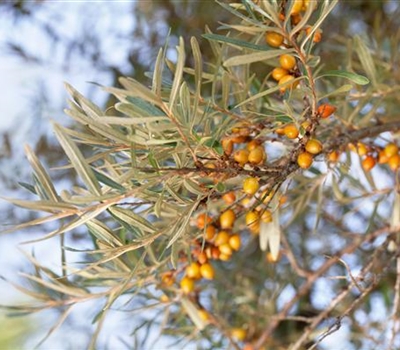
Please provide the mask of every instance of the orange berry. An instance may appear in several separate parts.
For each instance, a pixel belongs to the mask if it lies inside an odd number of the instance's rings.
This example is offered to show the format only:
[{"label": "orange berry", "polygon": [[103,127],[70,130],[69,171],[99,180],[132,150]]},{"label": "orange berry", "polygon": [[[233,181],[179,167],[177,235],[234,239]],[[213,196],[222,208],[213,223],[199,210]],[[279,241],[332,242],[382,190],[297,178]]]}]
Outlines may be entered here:
[{"label": "orange berry", "polygon": [[232,154],[233,150],[233,141],[230,139],[222,139],[221,143],[225,154],[229,156],[230,155]]},{"label": "orange berry", "polygon": [[211,249],[211,253],[212,259],[218,259],[220,255],[221,252],[220,251],[218,247],[212,247]]},{"label": "orange berry", "polygon": [[287,196],[284,195],[280,197],[279,200],[279,206],[283,206],[287,201],[288,197],[287,199]]},{"label": "orange berry", "polygon": [[275,133],[278,135],[284,135],[284,128],[277,128],[276,130],[275,128]]},{"label": "orange berry", "polygon": [[262,163],[265,159],[266,158],[266,154],[264,149],[263,146],[257,146],[257,147],[251,150],[248,157],[248,161],[253,164],[258,164]]},{"label": "orange berry", "polygon": [[240,249],[241,245],[241,240],[240,235],[236,234],[234,234],[230,236],[229,241],[229,245],[233,250],[238,251]]},{"label": "orange berry", "polygon": [[251,151],[257,147],[260,146],[260,141],[255,139],[251,140],[251,141],[247,143],[247,148],[250,152]]},{"label": "orange berry", "polygon": [[339,152],[335,151],[333,151],[328,154],[328,161],[331,162],[337,162],[337,159],[338,161],[340,155]]},{"label": "orange berry", "polygon": [[263,222],[268,223],[272,222],[273,218],[272,220],[272,214],[270,210],[264,210],[261,215],[261,219]]},{"label": "orange berry", "polygon": [[175,281],[175,277],[173,276],[172,272],[168,271],[170,272],[163,273],[161,277],[162,285],[166,287],[169,287],[173,285]]},{"label": "orange berry", "polygon": [[294,139],[298,137],[299,133],[299,131],[296,125],[294,124],[289,124],[284,127],[284,134],[290,139]]},{"label": "orange berry", "polygon": [[[294,76],[290,75],[285,75],[279,80],[278,85],[283,85],[291,81],[292,80],[294,80]],[[291,89],[296,87],[298,85],[298,81],[297,81],[287,85],[285,86],[280,88],[280,92],[283,93],[285,92],[287,88]]]},{"label": "orange berry", "polygon": [[192,292],[194,289],[195,285],[194,280],[190,278],[185,276],[186,277],[183,277],[180,283],[180,288],[184,294],[188,294]]},{"label": "orange berry", "polygon": [[248,196],[252,196],[253,195],[258,191],[259,187],[259,181],[257,178],[249,177],[243,180],[243,190]]},{"label": "orange berry", "polygon": [[229,238],[230,236],[228,232],[224,231],[220,231],[217,235],[215,239],[214,245],[218,247],[229,242]]},{"label": "orange berry", "polygon": [[245,329],[241,328],[233,328],[230,333],[231,333],[232,338],[236,339],[238,341],[242,341],[246,339],[247,333]]},{"label": "orange berry", "polygon": [[210,224],[212,222],[212,218],[205,213],[202,213],[198,215],[197,220],[197,227],[200,229],[204,229],[206,225]]},{"label": "orange berry", "polygon": [[201,276],[206,279],[212,280],[214,277],[215,273],[214,269],[211,264],[207,263],[206,263],[202,265],[201,264],[200,270]]},{"label": "orange berry", "polygon": [[[322,34],[320,29],[317,29],[314,33],[313,42],[316,43],[320,42],[322,38]],[[306,34],[309,35],[312,29],[312,27],[308,27],[304,30],[306,30]]]},{"label": "orange berry", "polygon": [[211,225],[210,225],[206,228],[204,236],[205,240],[210,241],[213,239],[216,233],[216,229],[215,226]]},{"label": "orange berry", "polygon": [[274,68],[271,74],[273,79],[277,81],[279,81],[283,76],[288,75],[289,72],[285,69],[281,67],[276,67],[278,68]]},{"label": "orange berry", "polygon": [[302,17],[300,14],[295,14],[291,16],[291,21],[292,25],[296,25],[301,21]]},{"label": "orange berry", "polygon": [[192,262],[186,269],[186,276],[192,279],[196,280],[201,278],[200,269],[200,264],[196,262]]},{"label": "orange berry", "polygon": [[284,40],[284,38],[281,34],[274,32],[267,32],[265,36],[265,40],[266,42],[269,46],[277,48],[281,46]]},{"label": "orange berry", "polygon": [[319,106],[317,110],[318,115],[323,119],[327,118],[335,112],[337,108],[336,107],[329,104],[323,104]]},{"label": "orange berry", "polygon": [[207,255],[205,251],[201,251],[197,257],[197,262],[198,260],[199,264],[203,264],[207,262],[208,260],[208,259]]},{"label": "orange berry", "polygon": [[243,165],[248,162],[249,152],[247,149],[241,149],[234,152],[234,160],[240,164]]},{"label": "orange berry", "polygon": [[364,170],[368,172],[369,171],[374,167],[376,163],[375,159],[371,156],[367,156],[362,162],[362,166]]},{"label": "orange berry", "polygon": [[228,255],[232,255],[232,248],[229,244],[229,242],[223,244],[218,247],[221,254]]},{"label": "orange berry", "polygon": [[233,227],[234,222],[236,218],[236,216],[233,210],[231,209],[229,209],[221,214],[220,219],[220,225],[222,229],[229,229]]},{"label": "orange berry", "polygon": [[225,193],[222,197],[222,198],[226,204],[230,205],[231,204],[235,202],[236,198],[236,196],[234,192],[232,190],[231,192]]},{"label": "orange berry", "polygon": [[229,139],[233,142],[231,143],[237,144],[247,142],[245,141],[249,138],[247,136],[241,135],[236,135],[238,136],[233,136]]},{"label": "orange berry", "polygon": [[385,155],[389,158],[393,156],[397,153],[399,149],[397,145],[393,143],[390,143],[386,145],[384,149]]},{"label": "orange berry", "polygon": [[280,64],[283,69],[290,70],[294,68],[296,64],[296,60],[294,56],[289,54],[284,54],[280,56],[279,61]]},{"label": "orange berry", "polygon": [[384,149],[383,149],[379,151],[378,158],[378,163],[380,164],[384,164],[388,162],[389,158],[386,154]]},{"label": "orange berry", "polygon": [[400,164],[400,155],[398,154],[396,154],[389,158],[388,163],[388,164],[391,169],[391,170],[395,171],[399,168]]},{"label": "orange berry", "polygon": [[313,158],[311,154],[307,152],[303,152],[299,154],[297,160],[298,165],[303,169],[308,169],[311,165],[313,161]]},{"label": "orange berry", "polygon": [[320,141],[316,139],[312,139],[308,140],[305,146],[306,151],[314,155],[319,154],[322,150],[323,147]]}]

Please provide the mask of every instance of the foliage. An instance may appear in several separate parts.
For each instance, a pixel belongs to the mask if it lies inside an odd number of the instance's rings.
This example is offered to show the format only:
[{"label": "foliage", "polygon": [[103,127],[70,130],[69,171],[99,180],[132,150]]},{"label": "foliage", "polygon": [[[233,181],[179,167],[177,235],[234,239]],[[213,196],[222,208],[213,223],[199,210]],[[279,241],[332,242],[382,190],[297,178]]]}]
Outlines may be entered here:
[{"label": "foliage", "polygon": [[[54,132],[69,161],[65,168],[75,171],[79,179],[71,189],[58,191],[37,156],[27,147],[26,152],[33,171],[33,183],[22,183],[38,200],[9,199],[14,205],[47,214],[32,221],[18,225],[13,230],[52,223],[59,225],[40,240],[61,237],[84,227],[94,246],[85,250],[66,246],[61,238],[61,250],[85,256],[78,268],[63,255],[62,274],[41,265],[40,259],[30,258],[36,272],[26,276],[33,288],[19,287],[38,302],[12,308],[23,313],[54,307],[64,310],[58,327],[77,303],[98,298],[101,305],[94,321],[99,326],[89,347],[94,348],[104,319],[115,304],[127,311],[137,310],[145,328],[159,327],[183,349],[187,343],[197,342],[201,348],[314,348],[329,335],[339,329],[346,317],[351,331],[348,340],[358,348],[374,343],[390,348],[398,344],[400,275],[399,240],[400,209],[398,151],[395,131],[400,130],[400,121],[397,113],[400,78],[397,73],[399,36],[390,37],[390,46],[376,45],[358,36],[348,40],[346,58],[327,70],[318,54],[320,27],[330,16],[338,1],[244,1],[240,3],[220,4],[236,19],[230,24],[221,24],[219,35],[207,29],[203,37],[209,41],[214,57],[205,62],[197,37],[191,37],[189,49],[181,38],[176,48],[177,59],[174,63],[166,57],[167,47],[159,50],[149,86],[130,78],[119,78],[120,87],[103,87],[119,101],[105,111],[67,84],[71,100],[66,112],[81,128],[70,128],[54,123]],[[357,311],[370,321],[374,293],[384,300],[385,313],[392,315],[386,324],[365,323],[357,317]],[[272,68],[286,69],[286,82],[272,80]],[[143,308],[164,312],[165,322],[142,313]],[[195,263],[204,270],[207,259],[212,265],[199,274],[186,268]],[[295,57],[294,64],[281,61],[282,54]],[[275,46],[270,33],[281,35],[282,41]],[[384,339],[370,335],[384,330],[388,333]],[[258,147],[260,158],[249,158],[252,150]],[[239,246],[230,242],[235,233],[241,238]],[[132,332],[139,342],[140,327]],[[120,298],[129,301],[121,306]],[[218,236],[208,231],[211,226]],[[335,48],[326,47],[335,55]]]}]

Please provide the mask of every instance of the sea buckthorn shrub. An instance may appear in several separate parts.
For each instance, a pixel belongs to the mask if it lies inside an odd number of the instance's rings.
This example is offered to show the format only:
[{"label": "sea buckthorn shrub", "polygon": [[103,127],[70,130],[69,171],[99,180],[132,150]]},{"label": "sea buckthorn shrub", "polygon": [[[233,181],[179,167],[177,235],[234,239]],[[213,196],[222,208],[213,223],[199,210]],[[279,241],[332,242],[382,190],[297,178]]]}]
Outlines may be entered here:
[{"label": "sea buckthorn shrub", "polygon": [[[82,226],[93,243],[79,269],[63,261],[63,273],[50,272],[36,260],[32,260],[38,272],[35,294],[43,308],[60,307],[98,298],[100,307],[94,321],[101,322],[117,298],[124,296],[147,308],[154,308],[164,313],[163,331],[180,342],[186,339],[200,342],[204,348],[271,349],[313,347],[341,326],[342,318],[347,317],[352,336],[364,337],[355,312],[370,313],[372,293],[378,293],[387,310],[394,315],[387,328],[396,339],[399,304],[391,291],[399,292],[400,286],[398,237],[400,219],[399,174],[400,160],[398,132],[400,125],[396,89],[400,84],[400,76],[393,73],[399,56],[383,46],[373,48],[360,37],[348,38],[339,53],[334,51],[338,42],[324,44],[323,25],[339,1],[283,0],[221,3],[232,15],[232,23],[222,25],[220,33],[206,32],[202,38],[190,38],[190,47],[185,47],[183,39],[178,42],[176,62],[169,60],[164,49],[159,50],[150,82],[143,84],[131,78],[121,76],[120,87],[103,88],[118,100],[113,110],[104,111],[70,86],[66,86],[71,98],[67,113],[81,128],[71,130],[54,122],[54,133],[64,150],[70,166],[80,177],[81,183],[69,189],[56,190],[47,171],[29,147],[26,154],[34,172],[34,182],[23,185],[37,196],[37,200],[10,200],[17,205],[44,212],[48,215],[16,228],[55,221],[60,227],[43,237],[63,236]],[[216,60],[203,63],[199,39],[209,41]],[[323,49],[340,58],[336,67],[327,68],[319,54]],[[161,325],[140,314],[149,328]],[[91,149],[91,154],[81,152],[81,144]],[[325,295],[323,306],[318,300],[319,295]],[[130,313],[128,304],[119,307]],[[398,37],[393,37],[394,45],[399,45]],[[126,330],[134,328],[125,322]],[[193,64],[187,65],[189,55]]]}]

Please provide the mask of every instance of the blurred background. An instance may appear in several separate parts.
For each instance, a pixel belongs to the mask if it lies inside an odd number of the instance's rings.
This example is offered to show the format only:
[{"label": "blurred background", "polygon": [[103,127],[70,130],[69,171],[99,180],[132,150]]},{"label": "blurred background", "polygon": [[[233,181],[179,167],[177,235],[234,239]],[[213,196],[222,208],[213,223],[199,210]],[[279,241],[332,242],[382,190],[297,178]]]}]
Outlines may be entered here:
[{"label": "blurred background", "polygon": [[[168,58],[174,61],[174,52],[179,36],[183,36],[187,45],[192,35],[199,39],[205,62],[212,57],[208,43],[200,37],[207,25],[215,32],[218,26],[231,20],[231,15],[212,1],[172,0],[115,1],[93,2],[89,1],[3,0],[0,4],[0,89],[0,192],[2,196],[26,198],[26,193],[18,186],[18,182],[30,182],[30,169],[24,154],[24,144],[30,145],[45,165],[49,168],[64,164],[65,160],[51,130],[52,119],[66,126],[71,122],[63,112],[68,97],[62,83],[68,82],[83,94],[105,109],[114,101],[96,85],[113,86],[118,85],[117,78],[121,76],[131,76],[146,84],[159,48],[168,42]],[[370,37],[372,45],[387,33],[399,32],[400,5],[398,1],[342,1],[323,27],[323,44],[317,47],[325,65],[335,67],[341,58],[340,53],[344,51],[346,38],[358,34]],[[29,272],[29,265],[21,250],[33,253],[54,268],[59,266],[60,258],[52,247],[56,243],[51,240],[35,245],[18,245],[25,240],[39,237],[44,233],[35,228],[28,231],[0,235],[0,275],[4,278],[0,282],[1,304],[21,303],[27,298],[11,287],[10,282],[20,283],[19,271]],[[54,312],[46,311],[24,318],[5,318],[5,313],[0,311],[0,349],[33,348],[49,331],[57,317]],[[69,329],[65,332],[57,332],[38,348],[85,348],[89,341],[89,333],[92,329],[87,317],[83,318],[78,315],[69,317],[64,327]],[[4,229],[30,219],[33,214],[0,201],[0,221]],[[102,340],[103,347],[126,348],[130,343],[127,329],[117,324],[122,319],[114,318],[109,325],[112,336]],[[64,171],[53,171],[52,175],[59,188],[66,188],[73,179],[67,177]],[[83,239],[77,231],[70,239],[78,242]],[[91,306],[87,305],[82,308],[90,312]],[[332,55],[332,50],[338,54]]]}]

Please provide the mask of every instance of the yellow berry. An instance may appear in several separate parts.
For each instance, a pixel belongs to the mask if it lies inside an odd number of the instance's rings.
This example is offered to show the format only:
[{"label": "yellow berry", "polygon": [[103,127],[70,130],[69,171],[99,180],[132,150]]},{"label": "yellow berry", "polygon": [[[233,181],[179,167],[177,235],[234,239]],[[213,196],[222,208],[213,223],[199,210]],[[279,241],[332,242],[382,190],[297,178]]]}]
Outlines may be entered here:
[{"label": "yellow berry", "polygon": [[284,40],[284,38],[281,34],[274,32],[267,32],[265,36],[265,40],[266,42],[269,46],[277,48],[277,47],[281,46]]},{"label": "yellow berry", "polygon": [[241,328],[233,328],[231,331],[231,336],[238,341],[242,341],[246,339],[247,333],[245,329]]},{"label": "yellow berry", "polygon": [[224,231],[220,231],[217,235],[215,239],[214,245],[218,247],[229,242],[229,238],[230,236],[228,232]]},{"label": "yellow berry", "polygon": [[249,153],[251,153],[246,149],[241,149],[236,151],[235,150],[233,157],[234,155],[234,160],[240,164],[243,165],[248,162]]},{"label": "yellow berry", "polygon": [[289,72],[285,69],[281,67],[276,67],[278,68],[274,68],[271,75],[274,80],[278,81],[284,76],[289,74]]},{"label": "yellow berry", "polygon": [[228,255],[232,255],[232,249],[228,242],[223,244],[218,247],[221,254]]},{"label": "yellow berry", "polygon": [[388,164],[391,169],[391,170],[395,171],[399,168],[400,164],[400,155],[398,154],[396,154],[389,158],[388,163]]},{"label": "yellow berry", "polygon": [[323,146],[322,146],[321,142],[316,139],[311,139],[309,140],[308,140],[305,146],[306,151],[314,155],[319,154],[322,150]]},{"label": "yellow berry", "polygon": [[290,70],[294,68],[296,64],[296,60],[294,56],[289,54],[284,54],[280,56],[279,61],[280,64],[283,69]]},{"label": "yellow berry", "polygon": [[198,312],[198,314],[201,320],[207,322],[209,319],[209,315],[207,311],[203,309],[199,309]]},{"label": "yellow berry", "polygon": [[183,277],[180,283],[180,287],[182,291],[184,294],[188,294],[192,292],[194,289],[195,284],[193,279],[190,278],[185,276],[186,277]]},{"label": "yellow berry", "polygon": [[228,242],[230,246],[233,250],[238,251],[240,249],[241,245],[241,240],[240,235],[236,234],[232,234],[234,235],[231,235]]},{"label": "yellow berry", "polygon": [[358,142],[357,147],[357,153],[361,156],[363,156],[367,154],[368,152],[368,147],[364,144],[360,142]]},{"label": "yellow berry", "polygon": [[384,149],[385,155],[389,158],[397,154],[398,150],[399,150],[397,145],[393,143],[390,143],[386,145]]},{"label": "yellow berry", "polygon": [[231,209],[229,209],[222,213],[220,217],[220,225],[222,229],[229,229],[233,227],[234,222],[236,218],[236,216],[233,210]]},{"label": "yellow berry", "polygon": [[251,177],[247,177],[249,178],[244,179],[243,184],[243,190],[248,196],[252,196],[253,195],[258,191],[259,187],[259,183],[258,179]]},{"label": "yellow berry", "polygon": [[284,134],[290,139],[294,139],[298,137],[299,133],[299,131],[296,125],[294,124],[289,124],[284,127]]},{"label": "yellow berry", "polygon": [[259,214],[255,211],[248,211],[250,212],[246,213],[245,220],[247,226],[250,230],[251,232],[256,233],[259,231]]},{"label": "yellow berry", "polygon": [[261,215],[261,219],[263,222],[268,223],[272,222],[273,218],[272,220],[272,214],[270,210],[264,210]]},{"label": "yellow berry", "polygon": [[201,264],[200,270],[201,276],[206,279],[212,280],[214,277],[215,273],[214,269],[211,264],[207,263],[206,263],[202,265]]},{"label": "yellow berry", "polygon": [[219,256],[219,260],[223,261],[227,261],[230,260],[231,256],[231,255],[222,254],[222,252]]},{"label": "yellow berry", "polygon": [[[278,85],[283,85],[291,81],[292,80],[294,80],[294,76],[289,74],[284,76],[279,80]],[[294,88],[298,85],[298,81],[289,84],[280,88],[280,92],[283,93],[285,92],[287,88],[292,89],[290,88]]]},{"label": "yellow berry", "polygon": [[264,149],[262,146],[258,146],[256,147],[250,151],[248,158],[248,161],[251,163],[256,165],[261,163],[265,160],[266,156]]},{"label": "yellow berry", "polygon": [[313,161],[313,158],[311,154],[307,152],[303,152],[298,155],[297,162],[300,167],[304,169],[308,169],[311,165]]},{"label": "yellow berry", "polygon": [[200,269],[200,264],[196,262],[192,262],[186,269],[186,275],[187,277],[195,280],[201,278]]}]

